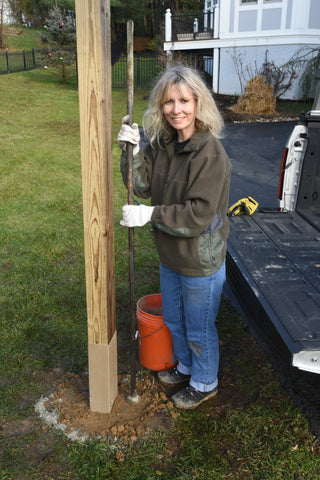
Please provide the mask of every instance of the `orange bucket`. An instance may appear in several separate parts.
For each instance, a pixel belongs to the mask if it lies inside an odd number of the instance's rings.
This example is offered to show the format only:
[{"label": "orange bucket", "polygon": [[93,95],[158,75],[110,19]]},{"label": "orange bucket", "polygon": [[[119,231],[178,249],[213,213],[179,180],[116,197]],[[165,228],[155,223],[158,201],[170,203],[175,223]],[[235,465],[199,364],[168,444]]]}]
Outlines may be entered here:
[{"label": "orange bucket", "polygon": [[138,300],[136,312],[138,323],[139,362],[145,367],[152,370],[159,371],[168,369],[176,365],[177,361],[173,351],[172,341],[170,332],[168,328],[165,324],[162,315],[162,303],[161,294],[150,294]]}]

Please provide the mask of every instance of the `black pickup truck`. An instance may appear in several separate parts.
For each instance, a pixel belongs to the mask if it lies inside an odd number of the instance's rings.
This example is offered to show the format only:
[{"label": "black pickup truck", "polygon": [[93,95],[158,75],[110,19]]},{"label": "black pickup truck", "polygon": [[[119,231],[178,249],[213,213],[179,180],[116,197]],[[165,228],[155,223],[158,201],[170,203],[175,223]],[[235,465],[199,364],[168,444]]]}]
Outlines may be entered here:
[{"label": "black pickup truck", "polygon": [[[230,216],[230,233],[227,258],[227,278],[233,292],[257,334],[287,356],[291,364],[299,369],[320,374],[320,87],[317,94],[311,111],[302,115],[298,123],[289,122],[227,126],[226,137],[223,142],[233,164],[231,187],[231,204],[243,197],[252,196],[260,205],[253,215]],[[289,138],[287,143],[283,142],[279,156],[279,145],[285,134]]]}]

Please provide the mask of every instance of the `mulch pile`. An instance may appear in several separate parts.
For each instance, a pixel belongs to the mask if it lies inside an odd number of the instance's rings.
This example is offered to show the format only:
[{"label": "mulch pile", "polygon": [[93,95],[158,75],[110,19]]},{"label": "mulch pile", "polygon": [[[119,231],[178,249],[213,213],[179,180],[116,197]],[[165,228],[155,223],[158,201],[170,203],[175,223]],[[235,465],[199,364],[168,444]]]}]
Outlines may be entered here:
[{"label": "mulch pile", "polygon": [[244,94],[240,97],[236,105],[230,108],[238,113],[245,113],[263,115],[274,115],[276,112],[276,98],[273,93],[273,85],[266,85],[264,78],[257,76],[248,81],[247,85],[246,85]]}]

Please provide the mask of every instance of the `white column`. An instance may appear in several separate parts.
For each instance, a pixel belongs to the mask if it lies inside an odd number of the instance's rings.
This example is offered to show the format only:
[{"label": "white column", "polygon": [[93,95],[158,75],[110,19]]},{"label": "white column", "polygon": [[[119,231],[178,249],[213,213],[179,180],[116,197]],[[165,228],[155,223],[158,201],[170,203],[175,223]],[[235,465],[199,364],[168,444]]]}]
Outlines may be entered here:
[{"label": "white column", "polygon": [[205,9],[204,11],[204,31],[206,31],[208,26],[208,13]]},{"label": "white column", "polygon": [[166,10],[165,19],[165,41],[170,42],[172,41],[172,15],[170,9],[168,9]]},{"label": "white column", "polygon": [[219,93],[219,77],[220,71],[219,73],[220,65],[220,49],[218,48],[214,48],[213,51],[213,73],[212,88],[215,93]]},{"label": "white column", "polygon": [[[220,22],[220,10],[219,3],[217,3],[213,10],[214,10],[214,27],[213,25],[214,31],[214,38],[219,38],[220,36],[220,28],[219,30]],[[212,19],[212,15],[211,13],[211,17]],[[212,29],[212,26],[211,27]]]}]

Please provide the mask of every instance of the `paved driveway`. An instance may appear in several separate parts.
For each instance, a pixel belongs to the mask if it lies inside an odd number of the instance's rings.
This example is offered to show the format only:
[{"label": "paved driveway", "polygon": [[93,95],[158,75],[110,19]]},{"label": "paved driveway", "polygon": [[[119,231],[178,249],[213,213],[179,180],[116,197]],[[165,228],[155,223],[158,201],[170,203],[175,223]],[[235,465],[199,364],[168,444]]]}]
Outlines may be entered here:
[{"label": "paved driveway", "polygon": [[277,197],[279,177],[284,146],[296,122],[272,122],[268,123],[236,124],[225,124],[225,135],[222,142],[230,158],[232,165],[232,175],[230,197],[230,205],[244,197],[251,196],[259,202],[260,206],[269,206],[274,207],[278,206],[278,201]]}]

